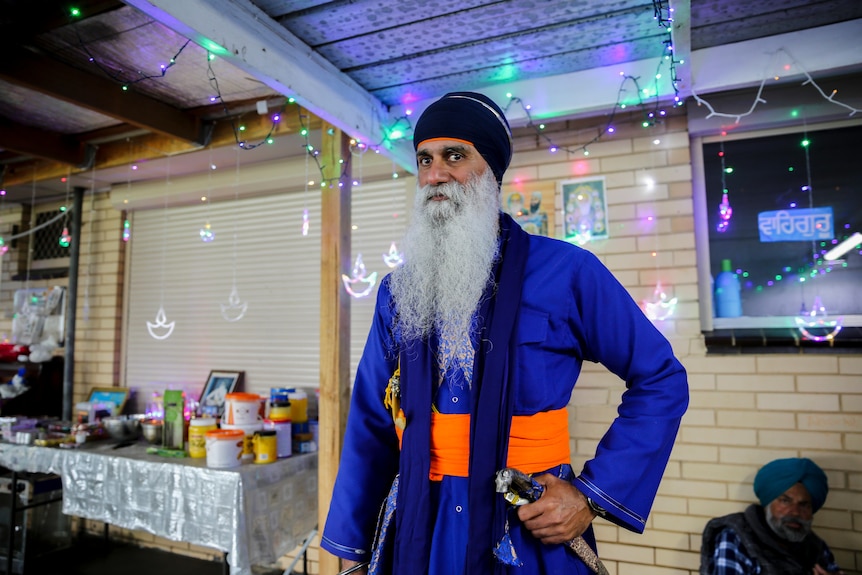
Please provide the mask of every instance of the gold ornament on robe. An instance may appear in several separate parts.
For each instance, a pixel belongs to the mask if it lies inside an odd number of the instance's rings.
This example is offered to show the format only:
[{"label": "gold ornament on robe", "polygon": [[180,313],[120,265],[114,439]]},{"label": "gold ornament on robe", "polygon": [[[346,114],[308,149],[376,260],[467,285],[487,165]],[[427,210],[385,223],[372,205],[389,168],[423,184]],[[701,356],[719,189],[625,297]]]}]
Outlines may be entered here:
[{"label": "gold ornament on robe", "polygon": [[385,393],[384,402],[384,406],[390,410],[395,426],[402,431],[406,428],[406,418],[404,412],[401,408],[400,403],[401,399],[400,376],[400,362],[395,371],[389,380]]}]

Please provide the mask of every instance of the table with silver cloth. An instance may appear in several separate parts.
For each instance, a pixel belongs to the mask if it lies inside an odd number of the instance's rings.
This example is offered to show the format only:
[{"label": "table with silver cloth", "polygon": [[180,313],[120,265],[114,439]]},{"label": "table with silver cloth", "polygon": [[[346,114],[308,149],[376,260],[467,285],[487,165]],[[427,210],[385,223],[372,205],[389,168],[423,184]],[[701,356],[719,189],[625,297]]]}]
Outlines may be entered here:
[{"label": "table with silver cloth", "polygon": [[208,547],[226,552],[231,575],[252,575],[251,565],[272,565],[280,557],[294,549],[315,528],[317,519],[317,453],[297,455],[264,465],[248,463],[233,469],[214,469],[206,467],[206,459],[168,458],[146,453],[146,445],[140,444],[114,449],[115,442],[92,442],[76,450],[0,443],[0,466],[16,471],[55,473],[63,479],[63,513],[101,521],[129,529],[140,529],[161,537]]}]

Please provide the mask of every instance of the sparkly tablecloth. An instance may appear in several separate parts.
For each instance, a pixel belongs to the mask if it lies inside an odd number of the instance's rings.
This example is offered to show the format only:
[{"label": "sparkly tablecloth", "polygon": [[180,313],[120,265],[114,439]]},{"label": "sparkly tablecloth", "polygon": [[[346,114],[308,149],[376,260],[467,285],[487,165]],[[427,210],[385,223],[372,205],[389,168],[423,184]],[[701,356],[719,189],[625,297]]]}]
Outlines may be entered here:
[{"label": "sparkly tablecloth", "polygon": [[117,449],[114,442],[100,441],[75,449],[65,449],[0,443],[0,466],[17,471],[56,473],[63,479],[63,513],[106,522],[129,529],[140,529],[165,538],[205,546],[226,552],[231,575],[252,575],[251,565],[273,565],[278,558],[295,548],[315,528],[317,520],[317,453],[297,455],[264,465],[245,463],[234,470],[207,469],[205,459],[169,458],[147,454],[143,443]]}]

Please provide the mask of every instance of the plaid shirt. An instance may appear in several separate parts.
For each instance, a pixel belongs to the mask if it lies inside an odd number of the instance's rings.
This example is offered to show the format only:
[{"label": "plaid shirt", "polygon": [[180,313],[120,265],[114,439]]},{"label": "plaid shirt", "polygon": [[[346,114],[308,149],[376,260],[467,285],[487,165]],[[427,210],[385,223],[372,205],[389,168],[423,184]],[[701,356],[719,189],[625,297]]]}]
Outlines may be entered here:
[{"label": "plaid shirt", "polygon": [[[761,567],[755,560],[747,555],[740,539],[732,529],[724,529],[718,535],[712,562],[713,568],[711,575],[756,575],[761,573]],[[824,545],[823,555],[818,563],[826,566],[827,571],[831,573],[838,573],[840,570],[830,550]]]}]

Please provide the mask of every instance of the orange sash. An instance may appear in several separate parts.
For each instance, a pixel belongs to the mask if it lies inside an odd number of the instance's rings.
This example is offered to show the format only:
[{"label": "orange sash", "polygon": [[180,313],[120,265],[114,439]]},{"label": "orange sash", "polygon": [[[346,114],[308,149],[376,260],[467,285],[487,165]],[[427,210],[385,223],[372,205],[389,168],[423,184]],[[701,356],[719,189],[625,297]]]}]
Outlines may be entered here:
[{"label": "orange sash", "polygon": [[[507,466],[516,468],[526,473],[539,472],[564,463],[570,463],[570,453],[567,409],[563,408],[527,416],[513,416],[511,425],[507,461]],[[429,479],[440,480],[444,475],[468,477],[470,450],[470,414],[444,414],[431,412],[431,457]],[[401,429],[397,430],[400,444]]]}]

